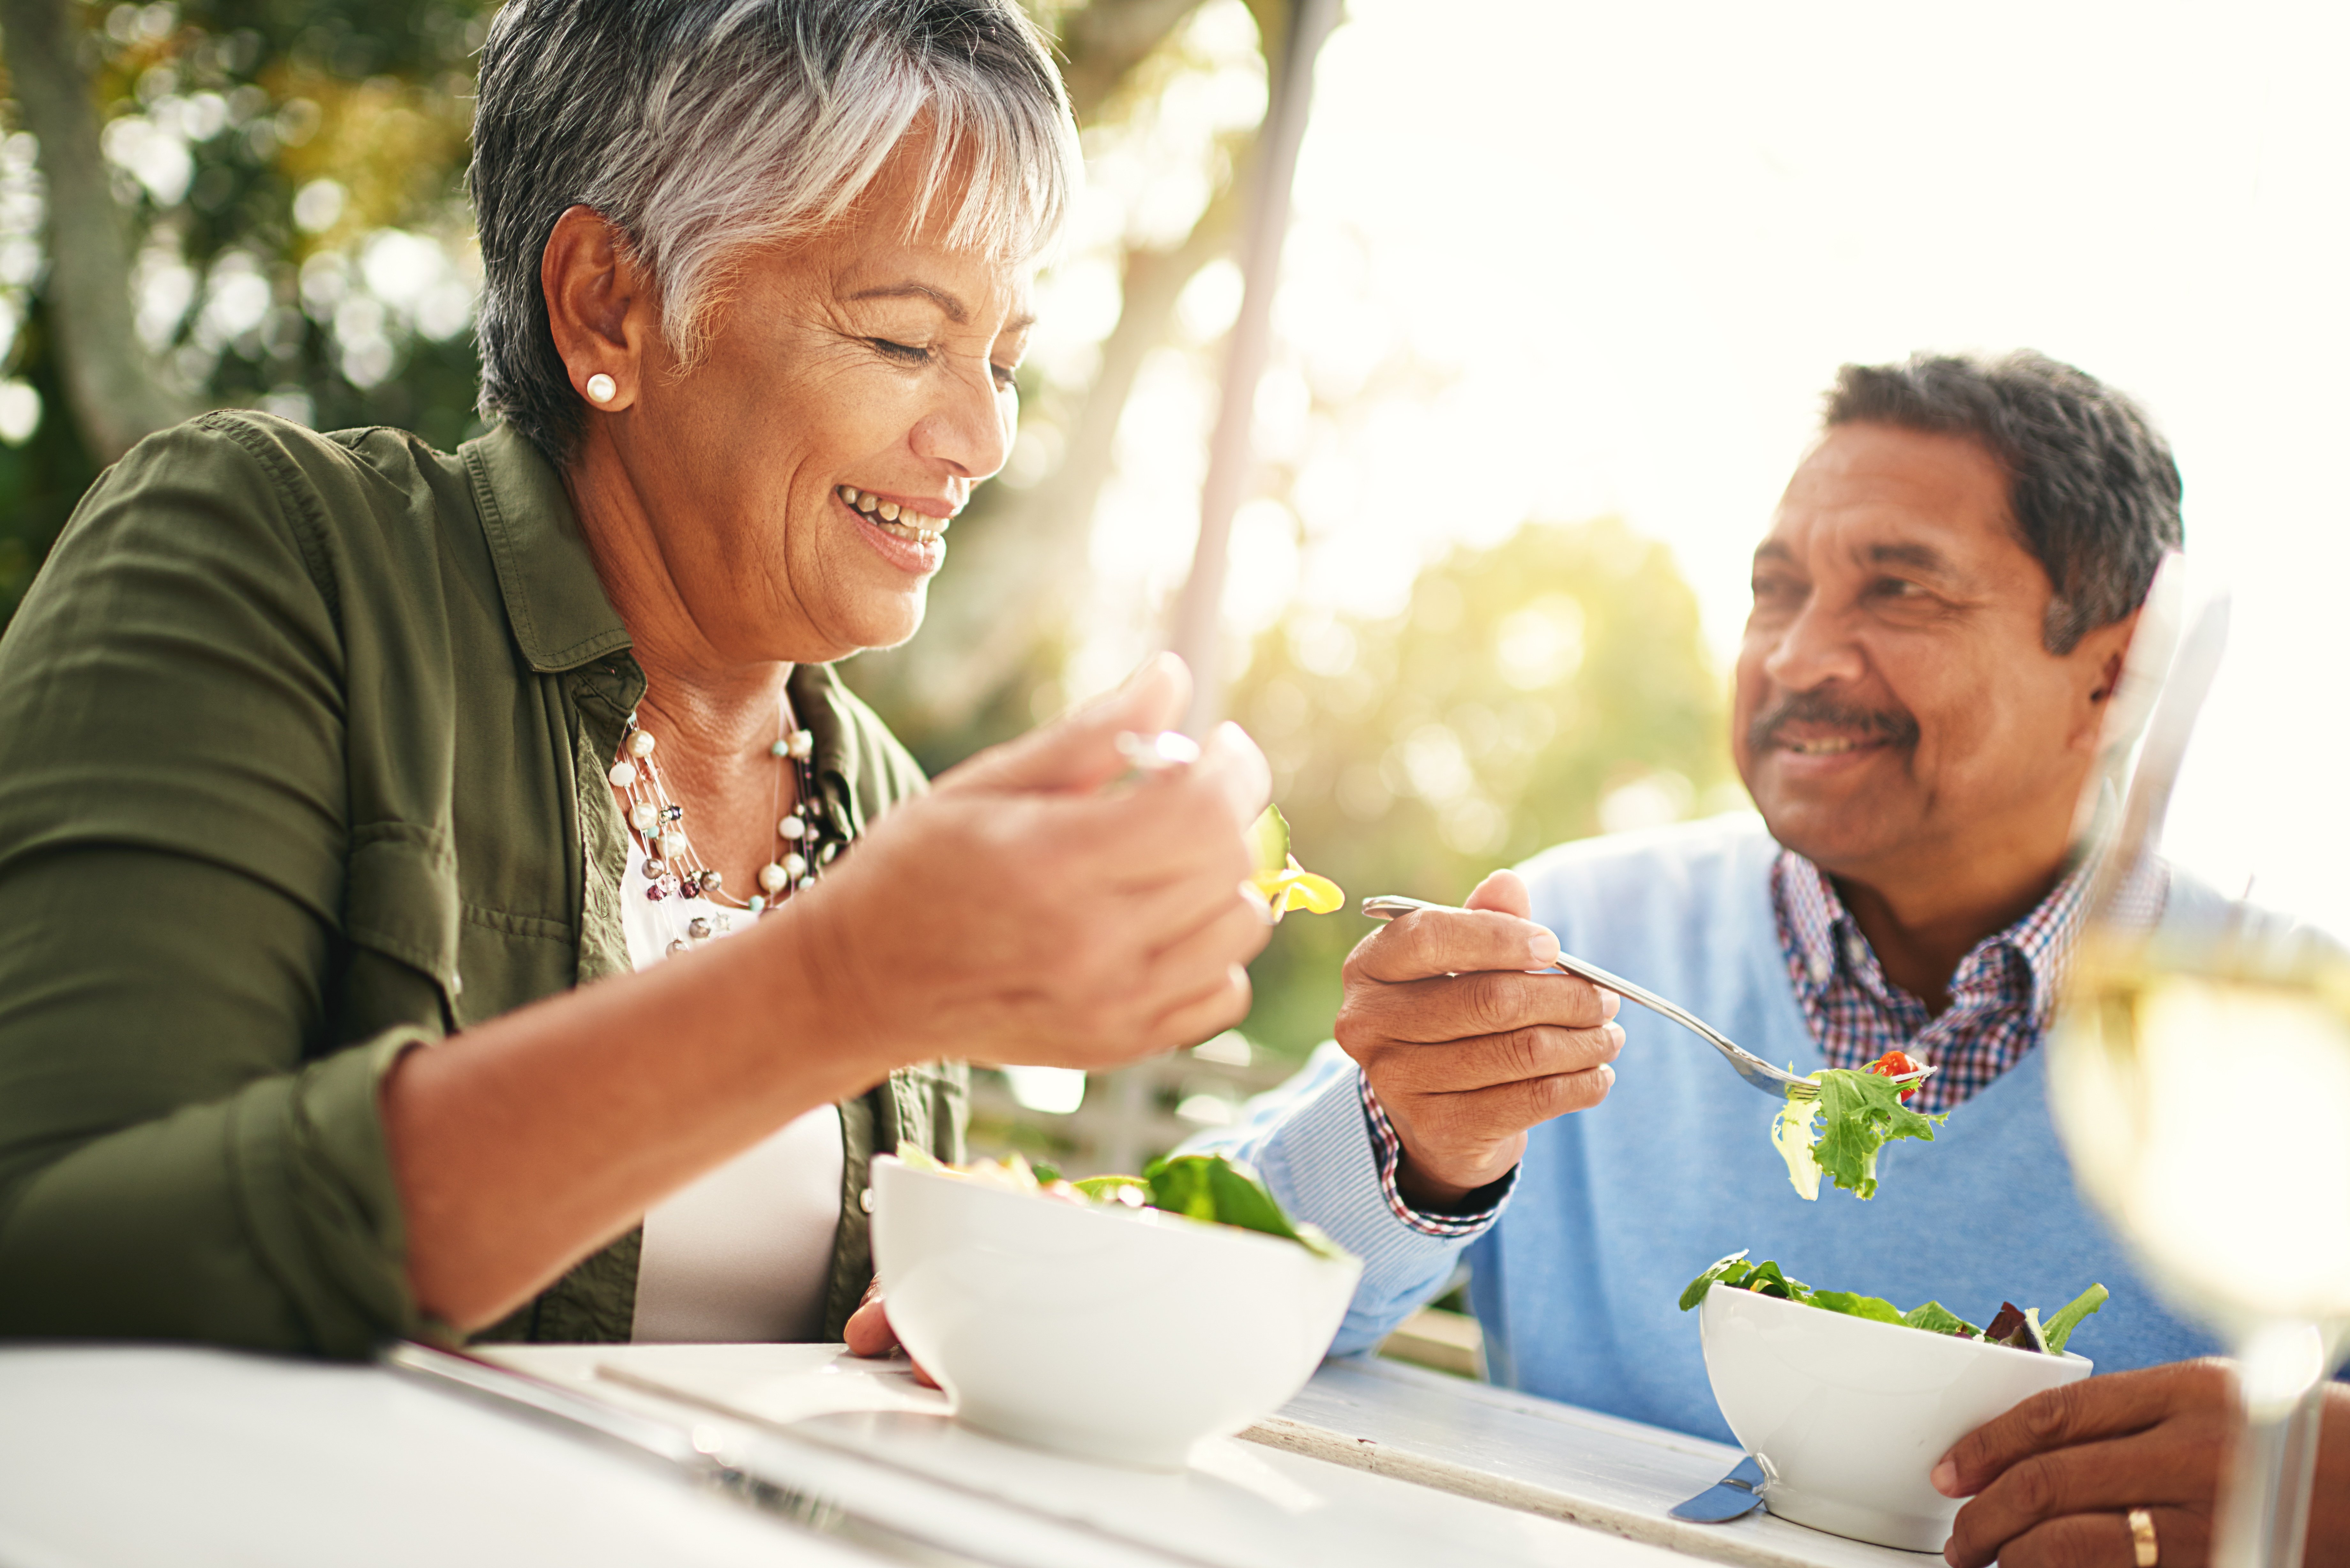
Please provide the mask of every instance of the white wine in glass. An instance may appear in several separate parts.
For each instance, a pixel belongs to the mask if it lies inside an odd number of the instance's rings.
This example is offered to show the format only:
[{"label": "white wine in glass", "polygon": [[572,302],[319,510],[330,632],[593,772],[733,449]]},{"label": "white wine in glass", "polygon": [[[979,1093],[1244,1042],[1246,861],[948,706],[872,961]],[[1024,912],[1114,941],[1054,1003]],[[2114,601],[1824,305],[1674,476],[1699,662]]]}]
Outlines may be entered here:
[{"label": "white wine in glass", "polygon": [[2207,1323],[2236,1353],[2247,1425],[2212,1547],[2218,1568],[2295,1568],[2304,1531],[2319,1389],[2350,1346],[2350,948],[2340,938],[2350,931],[2350,776],[2310,776],[2309,718],[2290,684],[2267,685],[2260,623],[2223,598],[2196,596],[2174,560],[2151,597],[2124,687],[2138,696],[2161,691],[2134,773],[2124,809],[2106,812],[2106,852],[2051,1046],[2051,1100],[2079,1182],[2130,1246],[2148,1280],[2179,1309]]}]

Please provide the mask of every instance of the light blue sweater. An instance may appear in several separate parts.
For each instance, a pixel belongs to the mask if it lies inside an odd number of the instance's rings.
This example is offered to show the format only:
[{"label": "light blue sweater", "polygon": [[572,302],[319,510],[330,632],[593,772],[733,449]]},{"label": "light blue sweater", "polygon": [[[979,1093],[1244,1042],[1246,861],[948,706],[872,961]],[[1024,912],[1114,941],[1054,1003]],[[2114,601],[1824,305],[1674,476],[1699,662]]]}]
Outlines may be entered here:
[{"label": "light blue sweater", "polygon": [[[1736,1077],[1700,1039],[1628,1004],[1617,1085],[1602,1106],[1534,1128],[1515,1188],[1497,1223],[1470,1242],[1427,1236],[1407,1225],[1379,1198],[1352,1064],[1327,1045],[1291,1084],[1253,1104],[1244,1122],[1208,1141],[1256,1163],[1284,1203],[1367,1258],[1367,1272],[1336,1351],[1367,1349],[1443,1283],[1465,1248],[1494,1380],[1548,1398],[1729,1441],[1702,1368],[1696,1317],[1676,1307],[1682,1287],[1713,1260],[1744,1248],[1812,1284],[1886,1297],[1905,1309],[1931,1298],[1980,1324],[2006,1301],[2051,1312],[2095,1281],[2114,1293],[2071,1345],[2107,1372],[2214,1353],[2214,1340],[2165,1311],[2075,1189],[2044,1104],[2044,1054],[2038,1049],[1953,1113],[1932,1144],[1899,1142],[1880,1156],[1878,1196],[1866,1203],[1824,1184],[1816,1203],[1797,1197],[1768,1136],[1775,1105]],[[1569,950],[1676,1000],[1763,1058],[1807,1073],[1826,1064],[1798,1008],[1776,935],[1766,876],[1776,847],[1752,815],[1561,846],[1525,865],[1534,914]]]}]

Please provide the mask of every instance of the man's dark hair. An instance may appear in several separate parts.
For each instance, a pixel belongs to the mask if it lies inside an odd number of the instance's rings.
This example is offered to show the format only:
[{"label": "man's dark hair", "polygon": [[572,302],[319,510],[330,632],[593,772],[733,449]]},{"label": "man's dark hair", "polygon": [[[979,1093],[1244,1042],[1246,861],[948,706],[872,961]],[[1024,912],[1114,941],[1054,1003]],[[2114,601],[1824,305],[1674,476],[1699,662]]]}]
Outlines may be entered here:
[{"label": "man's dark hair", "polygon": [[1996,358],[1915,355],[1900,365],[1842,367],[1826,401],[1826,426],[1871,421],[1920,431],[1970,436],[1990,452],[2009,472],[2009,508],[2022,542],[2044,567],[2055,590],[2042,629],[2044,647],[2064,655],[2089,631],[2125,618],[2143,602],[2164,550],[2182,544],[2181,481],[2168,444],[2133,400],[2073,367],[2024,349]]}]

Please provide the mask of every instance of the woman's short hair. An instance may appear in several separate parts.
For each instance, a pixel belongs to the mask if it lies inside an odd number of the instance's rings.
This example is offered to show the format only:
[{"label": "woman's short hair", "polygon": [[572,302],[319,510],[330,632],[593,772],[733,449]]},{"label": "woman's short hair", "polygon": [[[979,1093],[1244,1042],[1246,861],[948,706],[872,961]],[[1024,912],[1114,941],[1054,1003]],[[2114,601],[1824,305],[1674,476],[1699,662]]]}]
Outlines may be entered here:
[{"label": "woman's short hair", "polygon": [[1076,130],[1046,43],[1014,0],[508,0],[482,51],[471,175],[485,274],[478,318],[484,416],[503,418],[558,464],[570,453],[585,413],[552,338],[539,271],[552,226],[572,204],[587,204],[615,224],[660,290],[663,336],[689,364],[698,354],[730,263],[746,245],[797,239],[842,218],[918,123],[930,133],[913,210],[917,225],[942,202],[951,206],[947,242],[1019,258],[1037,254],[1060,229],[1079,169]]}]

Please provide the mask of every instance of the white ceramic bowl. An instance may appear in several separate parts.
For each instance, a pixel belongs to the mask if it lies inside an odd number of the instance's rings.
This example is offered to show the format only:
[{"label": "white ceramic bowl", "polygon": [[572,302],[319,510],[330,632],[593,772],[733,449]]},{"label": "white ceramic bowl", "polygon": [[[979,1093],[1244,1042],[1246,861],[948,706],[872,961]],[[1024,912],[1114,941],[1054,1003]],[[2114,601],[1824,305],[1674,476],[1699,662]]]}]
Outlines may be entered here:
[{"label": "white ceramic bowl", "polygon": [[2088,1376],[2094,1364],[2074,1354],[2053,1356],[1863,1319],[1715,1283],[1699,1308],[1705,1362],[1719,1407],[1738,1439],[1765,1470],[1764,1502],[1773,1513],[1835,1534],[1915,1552],[1940,1552],[1961,1502],[1937,1492],[1928,1478],[1934,1464],[1961,1436],[2034,1394]]},{"label": "white ceramic bowl", "polygon": [[953,1397],[958,1419],[983,1429],[1064,1453],[1145,1468],[1180,1469],[1199,1439],[1237,1432],[1280,1407],[1310,1377],[1336,1334],[1361,1272],[1358,1260],[1323,1258],[1289,1241],[1155,1211],[1108,1211],[1034,1197],[875,1159],[872,1247],[893,1327],[909,1351]]}]

